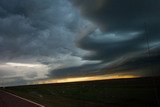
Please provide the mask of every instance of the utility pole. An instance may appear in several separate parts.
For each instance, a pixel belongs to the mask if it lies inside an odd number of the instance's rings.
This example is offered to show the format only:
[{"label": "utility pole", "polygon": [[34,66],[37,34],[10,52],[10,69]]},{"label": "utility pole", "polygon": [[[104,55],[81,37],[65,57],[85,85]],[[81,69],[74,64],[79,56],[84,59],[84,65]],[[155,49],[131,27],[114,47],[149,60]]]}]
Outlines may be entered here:
[{"label": "utility pole", "polygon": [[151,68],[152,76],[153,76],[153,80],[152,83],[153,81],[153,86],[156,99],[157,106],[160,107],[160,102],[158,101],[160,101],[159,98],[157,87],[156,80],[154,77],[155,75],[155,73],[152,66],[151,67],[151,63],[149,59],[150,59],[151,55],[150,47],[149,40],[149,30],[147,24],[148,23],[144,23],[145,27],[145,31],[146,41],[147,45],[146,43],[147,47],[148,57],[148,63]]}]

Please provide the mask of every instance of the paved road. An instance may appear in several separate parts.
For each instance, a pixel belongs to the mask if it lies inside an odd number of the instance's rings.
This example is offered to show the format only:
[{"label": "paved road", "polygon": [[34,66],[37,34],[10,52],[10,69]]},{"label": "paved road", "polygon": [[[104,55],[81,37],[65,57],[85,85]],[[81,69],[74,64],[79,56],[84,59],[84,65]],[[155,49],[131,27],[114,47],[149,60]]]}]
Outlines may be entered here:
[{"label": "paved road", "polygon": [[45,107],[41,105],[26,99],[20,97],[10,93],[3,91],[0,90],[0,107]]}]

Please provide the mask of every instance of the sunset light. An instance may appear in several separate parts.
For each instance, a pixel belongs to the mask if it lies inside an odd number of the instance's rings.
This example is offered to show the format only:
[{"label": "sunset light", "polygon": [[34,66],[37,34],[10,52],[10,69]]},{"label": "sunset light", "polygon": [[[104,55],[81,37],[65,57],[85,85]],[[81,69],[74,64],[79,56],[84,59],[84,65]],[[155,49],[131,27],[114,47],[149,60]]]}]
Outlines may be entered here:
[{"label": "sunset light", "polygon": [[118,79],[124,79],[133,78],[137,78],[140,76],[132,75],[111,75],[109,76],[105,75],[101,75],[99,76],[95,76],[81,77],[75,77],[60,79],[56,79],[44,80],[33,83],[36,84],[41,84],[56,83],[62,83],[75,82],[88,81],[103,80]]}]

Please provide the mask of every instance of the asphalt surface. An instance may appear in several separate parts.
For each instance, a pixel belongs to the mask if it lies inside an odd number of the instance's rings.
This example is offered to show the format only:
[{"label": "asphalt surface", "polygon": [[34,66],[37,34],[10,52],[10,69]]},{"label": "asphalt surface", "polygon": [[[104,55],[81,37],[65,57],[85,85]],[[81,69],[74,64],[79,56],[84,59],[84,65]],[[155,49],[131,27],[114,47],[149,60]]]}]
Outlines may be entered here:
[{"label": "asphalt surface", "polygon": [[41,105],[26,99],[20,97],[10,93],[0,90],[0,107],[45,107]]}]

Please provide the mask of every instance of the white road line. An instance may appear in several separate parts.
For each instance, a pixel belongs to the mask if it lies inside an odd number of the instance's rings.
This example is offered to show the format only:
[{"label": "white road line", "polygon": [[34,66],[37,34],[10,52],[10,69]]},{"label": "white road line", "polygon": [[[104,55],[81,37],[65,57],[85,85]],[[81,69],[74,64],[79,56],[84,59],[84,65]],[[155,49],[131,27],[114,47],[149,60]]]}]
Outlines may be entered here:
[{"label": "white road line", "polygon": [[42,107],[46,107],[35,102],[29,100],[16,95],[2,90],[0,90],[1,91],[8,94],[18,98],[26,101],[36,105]]}]

